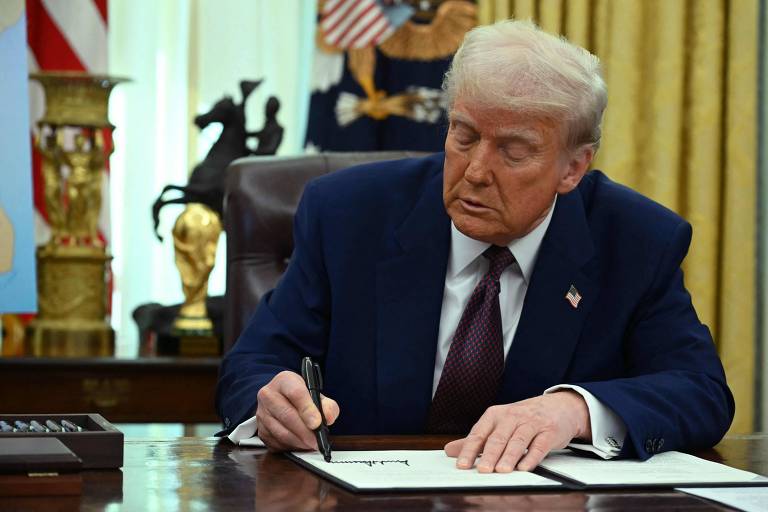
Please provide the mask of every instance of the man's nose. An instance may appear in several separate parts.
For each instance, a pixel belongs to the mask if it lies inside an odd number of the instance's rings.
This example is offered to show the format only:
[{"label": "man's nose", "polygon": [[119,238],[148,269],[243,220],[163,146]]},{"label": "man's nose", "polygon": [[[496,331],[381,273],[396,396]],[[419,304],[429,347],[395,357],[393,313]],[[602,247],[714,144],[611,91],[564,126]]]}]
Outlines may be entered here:
[{"label": "man's nose", "polygon": [[492,145],[486,141],[482,141],[475,146],[469,157],[469,162],[464,174],[465,180],[474,185],[490,185],[493,181],[493,156]]}]

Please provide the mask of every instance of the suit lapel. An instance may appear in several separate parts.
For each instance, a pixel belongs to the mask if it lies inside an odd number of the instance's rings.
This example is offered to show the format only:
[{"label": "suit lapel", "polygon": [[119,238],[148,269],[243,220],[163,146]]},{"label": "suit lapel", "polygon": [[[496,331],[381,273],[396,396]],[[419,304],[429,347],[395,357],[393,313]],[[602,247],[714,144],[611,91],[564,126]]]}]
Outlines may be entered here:
[{"label": "suit lapel", "polygon": [[437,173],[430,181],[424,193],[409,216],[394,235],[403,252],[377,265],[377,367],[379,423],[383,433],[417,433],[423,430],[430,402],[441,307],[450,240],[450,222],[442,203],[442,173]]},{"label": "suit lapel", "polygon": [[[541,246],[536,264],[524,301],[523,309],[513,343],[507,357],[501,390],[498,399],[500,403],[508,403],[541,394],[548,387],[562,383],[581,331],[582,325],[597,297],[599,290],[595,268],[594,247],[585,215],[582,199],[578,191],[558,197],[552,220]],[[582,297],[576,308],[565,297],[572,285]]]}]

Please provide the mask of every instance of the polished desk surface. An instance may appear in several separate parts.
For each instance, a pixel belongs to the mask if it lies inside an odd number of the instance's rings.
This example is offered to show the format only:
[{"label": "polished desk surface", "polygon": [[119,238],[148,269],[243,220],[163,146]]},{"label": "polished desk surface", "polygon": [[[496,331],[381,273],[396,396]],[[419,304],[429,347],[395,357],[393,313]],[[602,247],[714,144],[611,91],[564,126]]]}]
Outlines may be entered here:
[{"label": "polished desk surface", "polygon": [[[281,455],[269,453],[265,449],[239,448],[215,438],[135,439],[125,440],[125,459],[122,471],[83,471],[83,495],[75,497],[0,498],[0,510],[78,510],[139,511],[150,510],[169,511],[226,510],[230,512],[241,510],[279,511],[326,510],[365,510],[369,511],[414,510],[442,511],[447,510],[677,510],[694,511],[727,509],[695,497],[669,490],[641,490],[546,492],[441,492],[374,494],[353,494],[300,467]],[[742,469],[768,475],[768,435],[729,436],[714,449],[700,452],[696,455]],[[332,441],[336,449],[434,449],[442,447],[447,438],[433,437],[387,437],[370,438],[337,437]]]}]

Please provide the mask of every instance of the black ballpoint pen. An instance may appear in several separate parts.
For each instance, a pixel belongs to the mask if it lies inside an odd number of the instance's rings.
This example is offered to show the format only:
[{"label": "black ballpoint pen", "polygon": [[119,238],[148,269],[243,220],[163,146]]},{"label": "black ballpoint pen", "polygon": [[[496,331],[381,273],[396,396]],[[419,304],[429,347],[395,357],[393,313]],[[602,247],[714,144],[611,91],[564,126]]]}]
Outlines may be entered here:
[{"label": "black ballpoint pen", "polygon": [[331,446],[328,437],[328,429],[321,404],[322,378],[319,366],[308,357],[304,357],[301,366],[301,372],[310,394],[313,401],[320,413],[321,419],[320,426],[315,431],[319,450],[323,455],[326,462],[330,462],[331,458]]}]

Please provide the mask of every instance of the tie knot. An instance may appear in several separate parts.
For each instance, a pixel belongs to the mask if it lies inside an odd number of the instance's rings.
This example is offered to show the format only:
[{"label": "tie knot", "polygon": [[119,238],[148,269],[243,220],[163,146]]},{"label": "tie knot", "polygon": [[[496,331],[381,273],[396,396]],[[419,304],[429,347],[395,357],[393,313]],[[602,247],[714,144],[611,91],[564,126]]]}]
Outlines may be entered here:
[{"label": "tie knot", "polygon": [[502,272],[510,265],[515,262],[514,256],[506,246],[501,246],[492,245],[482,253],[489,261],[489,269],[488,273],[492,276],[494,280],[498,280]]}]

